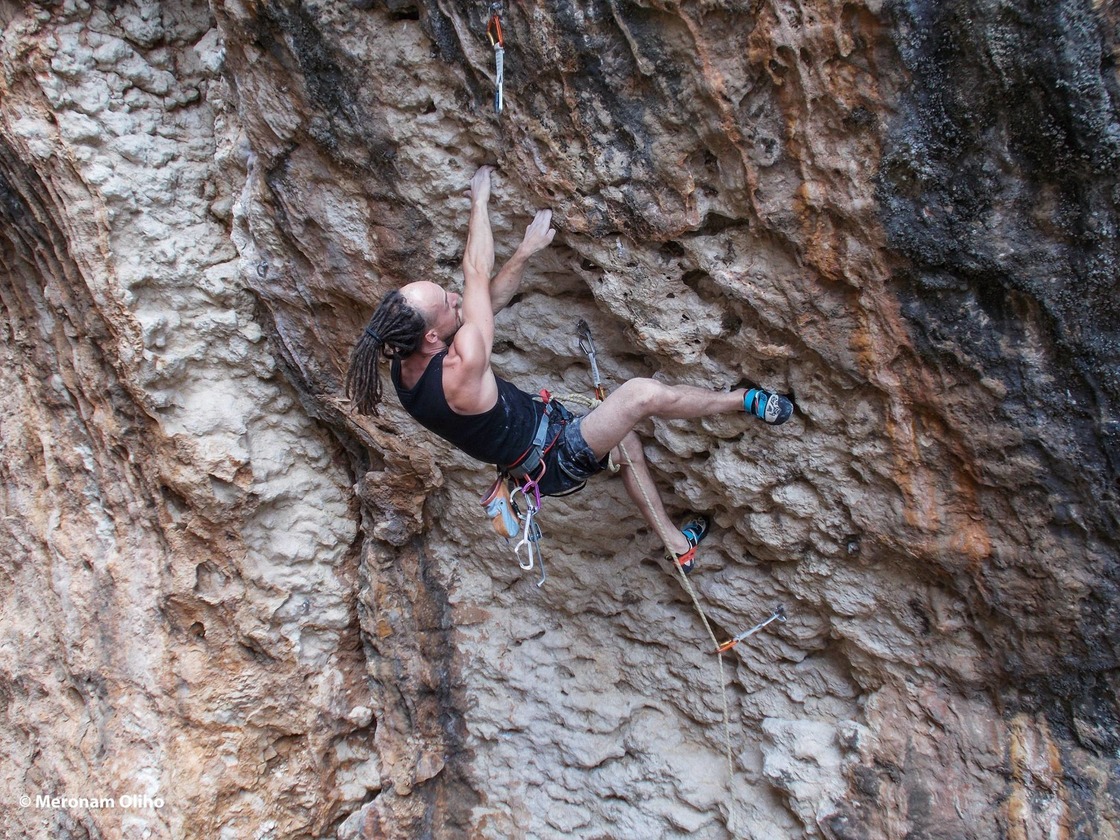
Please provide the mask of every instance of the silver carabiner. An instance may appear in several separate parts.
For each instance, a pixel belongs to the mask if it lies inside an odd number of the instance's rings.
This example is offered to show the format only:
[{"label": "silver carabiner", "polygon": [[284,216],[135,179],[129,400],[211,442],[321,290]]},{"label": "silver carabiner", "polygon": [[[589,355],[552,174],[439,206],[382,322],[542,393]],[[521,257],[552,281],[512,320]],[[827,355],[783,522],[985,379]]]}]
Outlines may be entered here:
[{"label": "silver carabiner", "polygon": [[[542,573],[540,579],[537,583],[538,588],[544,585],[547,576],[539,543],[542,535],[539,528],[535,522],[535,517],[539,510],[533,499],[519,486],[511,494],[511,500],[516,493],[520,492],[525,499],[526,509],[522,539],[515,545],[514,552],[520,568],[526,571],[531,571],[538,562]],[[521,558],[520,551],[524,547],[526,551],[526,556],[524,562]]]}]

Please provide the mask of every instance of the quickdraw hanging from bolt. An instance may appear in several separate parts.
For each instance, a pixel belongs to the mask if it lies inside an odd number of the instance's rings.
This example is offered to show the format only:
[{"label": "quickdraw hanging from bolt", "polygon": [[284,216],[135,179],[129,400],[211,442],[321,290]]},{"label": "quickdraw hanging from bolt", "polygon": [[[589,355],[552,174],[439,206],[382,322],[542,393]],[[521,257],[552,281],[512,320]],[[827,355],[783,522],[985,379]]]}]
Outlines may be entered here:
[{"label": "quickdraw hanging from bolt", "polygon": [[502,114],[504,102],[503,96],[504,76],[504,38],[501,19],[501,2],[493,2],[489,8],[489,20],[487,28],[487,34],[494,50],[496,69],[494,107],[497,114]]},{"label": "quickdraw hanging from bolt", "polygon": [[728,651],[744,640],[762,629],[774,621],[785,622],[786,618],[785,609],[781,604],[770,617],[746,631],[723,643],[718,646],[716,652],[721,653]]},{"label": "quickdraw hanging from bolt", "polygon": [[606,400],[606,390],[602,383],[596,357],[596,353],[589,325],[581,318],[577,323],[577,336],[581,350],[588,356],[592,371],[594,388],[595,398],[601,401]]}]

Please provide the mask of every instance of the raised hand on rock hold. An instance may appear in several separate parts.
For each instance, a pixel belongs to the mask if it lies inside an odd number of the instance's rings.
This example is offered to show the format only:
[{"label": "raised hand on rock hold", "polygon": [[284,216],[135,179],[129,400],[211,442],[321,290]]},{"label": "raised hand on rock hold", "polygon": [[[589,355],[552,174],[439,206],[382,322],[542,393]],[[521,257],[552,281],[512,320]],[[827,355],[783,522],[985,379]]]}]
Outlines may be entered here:
[{"label": "raised hand on rock hold", "polygon": [[556,233],[555,229],[551,227],[552,210],[548,209],[538,210],[533,220],[526,229],[521,248],[527,255],[535,253],[547,247],[552,241]]},{"label": "raised hand on rock hold", "polygon": [[472,204],[477,203],[486,204],[489,200],[491,188],[491,177],[494,167],[490,165],[483,165],[476,172],[471,180],[469,188],[464,194],[471,199]]}]

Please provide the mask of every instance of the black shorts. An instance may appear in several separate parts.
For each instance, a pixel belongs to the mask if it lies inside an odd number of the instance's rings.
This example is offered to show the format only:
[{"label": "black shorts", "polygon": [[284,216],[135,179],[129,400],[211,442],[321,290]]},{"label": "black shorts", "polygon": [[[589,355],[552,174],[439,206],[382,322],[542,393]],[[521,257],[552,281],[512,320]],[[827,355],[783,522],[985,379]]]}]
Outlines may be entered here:
[{"label": "black shorts", "polygon": [[542,495],[560,495],[578,491],[589,477],[607,468],[608,458],[596,459],[595,454],[585,440],[580,430],[582,418],[573,415],[559,403],[555,403],[556,408],[545,440],[556,440],[543,459],[547,469],[539,484]]}]

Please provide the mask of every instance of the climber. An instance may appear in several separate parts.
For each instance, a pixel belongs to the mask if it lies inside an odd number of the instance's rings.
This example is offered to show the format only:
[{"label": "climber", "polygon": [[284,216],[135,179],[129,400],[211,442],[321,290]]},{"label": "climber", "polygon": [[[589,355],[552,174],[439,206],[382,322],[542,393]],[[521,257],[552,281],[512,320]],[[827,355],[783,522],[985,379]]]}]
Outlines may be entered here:
[{"label": "climber", "polygon": [[[662,537],[667,554],[687,573],[693,570],[696,547],[708,532],[708,517],[698,516],[679,529],[672,525],[657,492],[633,427],[648,418],[682,419],[745,411],[773,426],[786,422],[794,407],[788,398],[756,388],[722,392],[640,378],[627,381],[583,417],[575,417],[555,400],[536,398],[494,374],[491,365],[495,314],[507,306],[518,290],[529,258],[549,245],[554,237],[550,210],[538,211],[511,258],[494,274],[495,255],[488,208],[492,167],[483,165],[469,182],[470,215],[463,263],[464,283],[462,295],[428,281],[416,281],[388,293],[380,302],[354,348],[345,382],[346,393],[360,414],[376,415],[381,397],[378,363],[383,356],[391,361],[391,379],[403,407],[419,423],[477,460],[501,466],[517,477],[519,465],[534,454],[543,455],[542,495],[559,495],[578,490],[589,477],[605,468],[613,451],[628,492],[646,521]],[[619,443],[629,458],[619,457]]]}]

